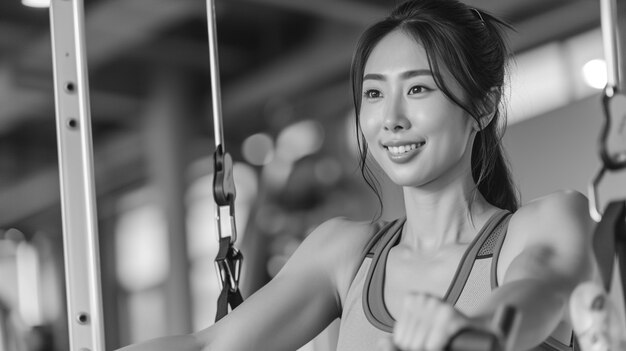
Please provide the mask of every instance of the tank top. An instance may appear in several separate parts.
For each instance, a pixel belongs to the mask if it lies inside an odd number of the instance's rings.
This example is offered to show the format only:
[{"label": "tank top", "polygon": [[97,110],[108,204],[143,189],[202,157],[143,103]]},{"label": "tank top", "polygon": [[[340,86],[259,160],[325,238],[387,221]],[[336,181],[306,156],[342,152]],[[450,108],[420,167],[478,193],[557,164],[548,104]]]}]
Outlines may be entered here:
[{"label": "tank top", "polygon": [[[391,334],[395,321],[384,304],[383,291],[387,257],[391,248],[399,243],[400,236],[406,218],[401,218],[381,224],[381,228],[370,240],[365,249],[361,264],[348,290],[345,300],[342,305],[337,351],[361,351],[376,350],[378,340]],[[502,210],[493,215],[484,225],[467,248],[458,266],[453,279],[443,299],[464,314],[471,315],[488,296],[491,290],[498,286],[496,270],[498,258],[506,233],[511,215],[508,211]],[[548,339],[534,350],[574,351],[572,328],[562,323]]]}]

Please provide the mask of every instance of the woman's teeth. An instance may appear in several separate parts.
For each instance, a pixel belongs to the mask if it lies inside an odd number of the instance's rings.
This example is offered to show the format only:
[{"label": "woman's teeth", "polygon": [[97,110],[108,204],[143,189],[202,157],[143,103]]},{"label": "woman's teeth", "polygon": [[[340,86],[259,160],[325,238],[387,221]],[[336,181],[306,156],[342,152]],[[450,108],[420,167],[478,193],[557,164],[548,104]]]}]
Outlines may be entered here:
[{"label": "woman's teeth", "polygon": [[406,153],[412,150],[416,149],[424,144],[425,143],[414,143],[416,144],[411,144],[399,146],[387,146],[387,150],[393,155],[398,155]]}]

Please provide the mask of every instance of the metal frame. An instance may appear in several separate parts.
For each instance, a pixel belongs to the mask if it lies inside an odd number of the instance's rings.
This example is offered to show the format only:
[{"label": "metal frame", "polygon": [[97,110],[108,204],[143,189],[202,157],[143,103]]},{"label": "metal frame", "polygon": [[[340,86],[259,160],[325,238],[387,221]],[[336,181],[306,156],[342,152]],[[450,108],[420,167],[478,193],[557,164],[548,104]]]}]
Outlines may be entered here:
[{"label": "metal frame", "polygon": [[224,143],[221,100],[221,89],[219,73],[219,62],[217,44],[217,35],[215,13],[215,0],[206,0],[207,22],[208,37],[209,49],[209,61],[211,74],[210,76],[214,133],[216,150],[221,144],[224,149]]},{"label": "metal frame", "polygon": [[104,337],[97,225],[89,97],[84,32],[84,11],[83,0],[52,0],[50,10],[51,34],[53,56],[57,135],[63,226],[64,254],[67,296],[68,325],[71,350],[84,351],[104,351]]}]

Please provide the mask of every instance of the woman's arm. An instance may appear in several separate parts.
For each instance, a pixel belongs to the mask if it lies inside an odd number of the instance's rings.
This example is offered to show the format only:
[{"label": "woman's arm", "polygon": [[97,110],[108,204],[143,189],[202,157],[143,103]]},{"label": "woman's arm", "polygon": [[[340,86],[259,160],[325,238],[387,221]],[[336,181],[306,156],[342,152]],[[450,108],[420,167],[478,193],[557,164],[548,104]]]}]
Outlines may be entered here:
[{"label": "woman's arm", "polygon": [[210,327],[193,334],[182,336],[164,337],[124,348],[119,351],[199,350],[205,351],[222,350],[294,350],[313,338],[331,322],[340,315],[340,296],[346,288],[346,280],[354,274],[359,257],[368,237],[368,226],[339,219],[333,219],[323,224],[307,237],[277,276],[233,311],[217,323]]},{"label": "woman's arm", "polygon": [[591,278],[593,270],[591,246],[591,221],[588,214],[587,200],[582,194],[575,192],[560,192],[532,202],[518,210],[511,220],[506,240],[501,252],[498,264],[498,275],[502,285],[495,290],[476,316],[490,317],[497,307],[506,304],[515,306],[522,314],[522,320],[517,337],[516,349],[525,350],[537,345],[547,338],[566,314],[569,296],[578,284]]}]

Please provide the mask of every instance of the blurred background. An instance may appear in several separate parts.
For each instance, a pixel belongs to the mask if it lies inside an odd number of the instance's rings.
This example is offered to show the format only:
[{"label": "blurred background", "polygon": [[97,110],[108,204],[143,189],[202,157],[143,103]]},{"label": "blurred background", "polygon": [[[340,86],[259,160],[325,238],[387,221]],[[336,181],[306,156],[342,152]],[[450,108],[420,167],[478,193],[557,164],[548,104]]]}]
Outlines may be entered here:
[{"label": "blurred background", "polygon": [[[212,192],[213,139],[205,1],[199,0],[85,0],[85,17],[103,295],[107,350],[161,335],[191,332],[213,323],[218,287],[212,262],[217,250]],[[367,221],[381,210],[373,193],[364,185],[359,172],[348,75],[352,51],[359,33],[370,23],[384,16],[398,1],[376,0],[216,0],[225,145],[235,162],[234,174],[237,190],[236,215],[240,247],[245,255],[242,291],[247,296],[273,277],[307,234],[322,221],[338,215]],[[48,8],[34,0],[1,0],[0,5],[0,327],[0,341],[19,350],[68,350],[62,235],[49,17]],[[523,202],[559,189],[572,188],[587,194],[587,183],[600,165],[595,146],[602,120],[600,90],[607,83],[601,38],[599,0],[475,0],[466,2],[506,19],[517,29],[509,34],[513,57],[507,94],[509,128],[504,139]],[[381,176],[384,197],[383,220],[403,215],[400,191]],[[626,195],[625,178],[610,174],[600,191],[602,202]],[[301,350],[333,351],[334,326]],[[619,17],[624,18],[624,7],[618,7]]]}]

